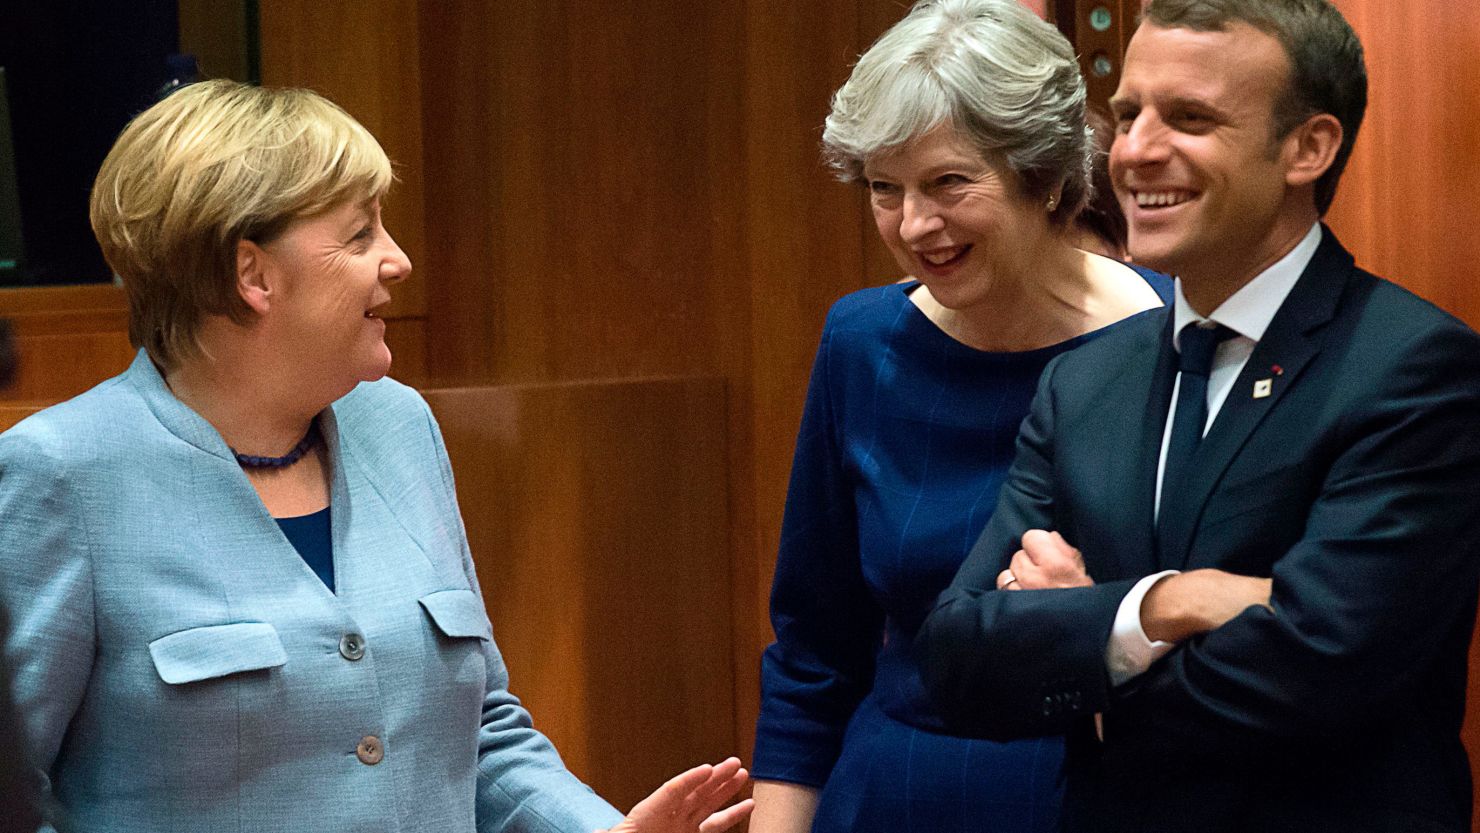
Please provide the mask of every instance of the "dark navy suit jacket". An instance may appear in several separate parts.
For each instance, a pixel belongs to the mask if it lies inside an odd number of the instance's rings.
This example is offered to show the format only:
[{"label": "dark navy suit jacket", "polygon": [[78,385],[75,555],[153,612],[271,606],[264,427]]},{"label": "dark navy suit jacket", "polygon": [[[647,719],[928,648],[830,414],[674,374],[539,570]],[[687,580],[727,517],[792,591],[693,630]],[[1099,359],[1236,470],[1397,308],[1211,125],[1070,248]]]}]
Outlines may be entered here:
[{"label": "dark navy suit jacket", "polygon": [[[1212,831],[1469,831],[1471,773],[1458,735],[1464,712],[1467,655],[1480,577],[1480,335],[1399,287],[1358,269],[1326,229],[1320,247],[1255,349],[1192,461],[1186,487],[1163,496],[1160,530],[1152,517],[1156,468],[1175,369],[1167,312],[1156,313],[1050,364],[1020,436],[1018,457],[989,526],[918,636],[928,683],[955,731],[996,738],[1069,733],[1066,830]],[[1272,610],[1253,606],[1221,628],[1185,642],[1128,684],[1111,689],[1104,652],[1118,605],[1135,581],[1158,570],[1206,568],[1273,578]],[[1094,588],[998,593],[994,581],[1029,528],[1056,529],[1083,552]],[[1256,398],[1254,383],[1268,379],[1272,392]],[[1103,713],[1104,741],[1093,730],[1095,713]]]}]

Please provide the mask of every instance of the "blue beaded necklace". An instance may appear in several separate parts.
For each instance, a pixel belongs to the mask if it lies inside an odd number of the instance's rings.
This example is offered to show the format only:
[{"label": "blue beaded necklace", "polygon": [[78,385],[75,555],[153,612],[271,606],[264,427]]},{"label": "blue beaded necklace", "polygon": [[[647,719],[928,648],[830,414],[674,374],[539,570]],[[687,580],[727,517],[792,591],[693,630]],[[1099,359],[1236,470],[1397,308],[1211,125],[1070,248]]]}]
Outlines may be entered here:
[{"label": "blue beaded necklace", "polygon": [[284,468],[298,462],[317,444],[320,438],[316,420],[312,420],[306,435],[285,455],[278,457],[251,455],[242,454],[233,448],[231,450],[238,464],[244,468],[268,468],[275,469]]}]

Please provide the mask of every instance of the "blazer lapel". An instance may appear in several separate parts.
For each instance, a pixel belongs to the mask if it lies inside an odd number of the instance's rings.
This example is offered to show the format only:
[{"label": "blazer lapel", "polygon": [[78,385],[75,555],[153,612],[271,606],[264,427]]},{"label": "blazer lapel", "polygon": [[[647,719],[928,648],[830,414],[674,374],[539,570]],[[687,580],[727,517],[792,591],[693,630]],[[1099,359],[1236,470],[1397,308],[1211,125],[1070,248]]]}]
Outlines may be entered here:
[{"label": "blazer lapel", "polygon": [[[1192,458],[1183,486],[1177,493],[1162,495],[1158,542],[1163,567],[1177,570],[1186,566],[1193,537],[1204,508],[1235,456],[1272,408],[1299,382],[1303,370],[1323,346],[1323,327],[1333,317],[1353,266],[1353,259],[1324,227],[1322,242],[1314,257],[1276,314],[1239,375],[1208,432]],[[1262,395],[1256,396],[1256,383]]]}]

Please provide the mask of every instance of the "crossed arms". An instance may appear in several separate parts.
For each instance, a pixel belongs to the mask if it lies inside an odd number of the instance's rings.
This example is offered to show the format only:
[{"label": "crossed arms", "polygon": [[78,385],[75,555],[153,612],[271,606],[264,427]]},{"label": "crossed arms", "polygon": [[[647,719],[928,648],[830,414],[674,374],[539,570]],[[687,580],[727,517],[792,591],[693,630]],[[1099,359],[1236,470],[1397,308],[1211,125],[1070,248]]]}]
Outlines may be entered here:
[{"label": "crossed arms", "polygon": [[[1120,575],[1102,540],[1066,541],[1051,532],[1063,515],[1116,509],[1079,505],[1074,483],[1055,482],[1054,454],[1097,454],[1091,429],[1055,425],[1068,392],[1057,389],[1050,369],[1020,436],[1018,458],[991,523],[950,588],[943,594],[917,639],[930,689],[956,731],[995,739],[1060,732],[1095,712],[1177,748],[1227,756],[1350,728],[1431,668],[1440,652],[1455,653],[1456,634],[1469,635],[1465,614],[1475,602],[1480,504],[1480,339],[1462,327],[1438,326],[1410,334],[1406,344],[1386,346],[1381,364],[1364,355],[1366,392],[1350,392],[1346,411],[1293,421],[1312,457],[1294,463],[1319,486],[1313,497],[1259,507],[1295,533],[1289,541],[1265,541],[1261,514],[1202,531],[1192,563],[1217,568],[1189,570],[1156,583],[1139,609],[1147,637],[1180,643],[1146,673],[1119,688],[1110,684],[1105,655],[1117,611],[1141,575]],[[1232,574],[1224,566],[1247,565],[1263,546],[1268,577]],[[999,591],[1008,568],[1023,592]]]}]

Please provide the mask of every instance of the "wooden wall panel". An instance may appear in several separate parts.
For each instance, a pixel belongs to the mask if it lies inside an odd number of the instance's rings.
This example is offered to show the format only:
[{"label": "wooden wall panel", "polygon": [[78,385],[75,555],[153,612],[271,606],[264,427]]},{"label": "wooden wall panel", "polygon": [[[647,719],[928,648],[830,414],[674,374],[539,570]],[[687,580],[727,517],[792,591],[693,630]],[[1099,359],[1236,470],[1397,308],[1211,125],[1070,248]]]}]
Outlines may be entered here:
[{"label": "wooden wall panel", "polygon": [[730,6],[681,0],[576,2],[468,0],[421,4],[424,144],[429,167],[427,197],[438,221],[428,229],[433,270],[447,277],[432,285],[428,321],[438,340],[429,357],[434,375],[447,378],[487,378],[503,382],[692,372],[711,369],[725,331],[723,311],[741,270],[740,52],[739,20]]},{"label": "wooden wall panel", "polygon": [[427,384],[426,369],[427,332],[425,319],[421,317],[403,317],[388,320],[385,340],[392,353],[392,364],[389,375],[402,383],[415,387],[422,387]]},{"label": "wooden wall panel", "polygon": [[106,284],[69,287],[0,289],[0,317],[12,320],[18,361],[16,378],[10,388],[0,392],[0,400],[52,403],[74,396],[126,368],[135,353],[128,342],[126,310],[121,289]]},{"label": "wooden wall panel", "polygon": [[732,754],[730,628],[725,616],[730,563],[726,523],[724,382],[715,378],[681,379],[430,390],[424,392],[442,427],[457,478],[461,508],[497,639],[512,672],[512,690],[520,696],[572,768],[606,798],[625,810],[683,767]]},{"label": "wooden wall panel", "polygon": [[1480,283],[1468,245],[1480,223],[1480,118],[1468,103],[1480,100],[1480,69],[1474,59],[1480,52],[1480,4],[1394,3],[1381,0],[1335,0],[1365,44],[1370,89],[1368,114],[1328,221],[1364,267],[1402,283],[1475,326],[1480,326]]}]

